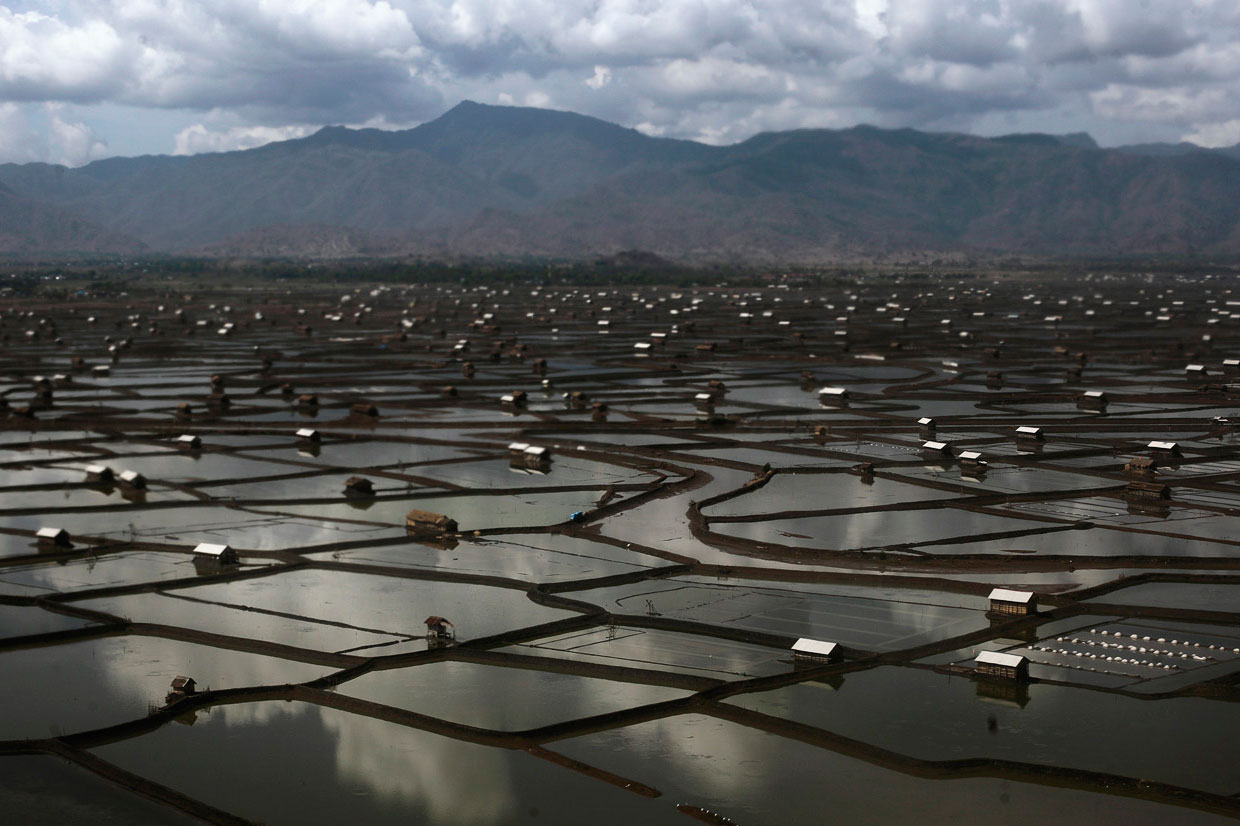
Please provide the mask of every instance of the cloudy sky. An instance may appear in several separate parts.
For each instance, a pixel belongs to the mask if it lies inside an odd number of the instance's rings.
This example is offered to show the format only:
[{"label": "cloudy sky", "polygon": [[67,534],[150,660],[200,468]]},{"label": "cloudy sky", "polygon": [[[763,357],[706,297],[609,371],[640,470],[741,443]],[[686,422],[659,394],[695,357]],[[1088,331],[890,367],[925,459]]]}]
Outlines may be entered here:
[{"label": "cloudy sky", "polygon": [[1235,0],[210,0],[0,0],[0,161],[46,161],[76,165],[106,156],[227,150],[307,134],[328,123],[403,129],[433,118],[463,99],[575,110],[655,134],[728,143],[764,130],[873,124],[992,135],[1017,131],[1090,132],[1102,145],[1184,139],[1211,146],[1240,143],[1240,3]]}]

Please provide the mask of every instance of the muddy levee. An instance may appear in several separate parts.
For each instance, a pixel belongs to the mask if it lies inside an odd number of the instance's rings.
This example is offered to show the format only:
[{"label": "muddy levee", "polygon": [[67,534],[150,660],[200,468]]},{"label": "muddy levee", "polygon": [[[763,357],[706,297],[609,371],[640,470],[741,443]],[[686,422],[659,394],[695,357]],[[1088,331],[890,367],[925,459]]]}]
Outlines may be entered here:
[{"label": "muddy levee", "polygon": [[116,297],[12,298],[2,315],[0,552],[0,811],[33,818],[147,823],[663,823],[818,824],[829,810],[839,823],[1026,822],[1031,812],[1066,823],[1209,823],[1240,819],[1240,714],[1240,294],[1212,279],[1089,276],[1055,283],[1011,275],[966,279],[873,278],[814,286],[593,288],[523,283],[502,287],[168,288]]}]

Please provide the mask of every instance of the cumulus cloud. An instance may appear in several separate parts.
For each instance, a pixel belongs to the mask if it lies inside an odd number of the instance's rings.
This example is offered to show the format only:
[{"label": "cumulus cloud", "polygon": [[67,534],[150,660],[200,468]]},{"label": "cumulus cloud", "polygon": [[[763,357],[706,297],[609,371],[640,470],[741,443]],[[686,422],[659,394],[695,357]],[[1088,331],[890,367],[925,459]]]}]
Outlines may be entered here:
[{"label": "cumulus cloud", "polygon": [[175,137],[174,155],[185,155],[212,152],[221,152],[254,148],[272,142],[304,137],[316,129],[304,125],[276,127],[232,127],[220,129],[213,129],[201,123],[197,123],[183,129]]},{"label": "cumulus cloud", "polygon": [[90,127],[83,122],[64,119],[61,115],[60,106],[56,104],[49,104],[50,116],[48,145],[51,151],[48,160],[69,166],[78,166],[105,156],[108,149],[107,144],[98,138]]},{"label": "cumulus cloud", "polygon": [[64,105],[55,103],[38,106],[25,106],[10,102],[0,104],[0,162],[40,162],[78,166],[109,155],[107,144],[96,136],[87,124],[72,117]]},{"label": "cumulus cloud", "polygon": [[0,103],[108,104],[194,113],[222,112],[232,121],[224,128],[206,119],[168,138],[170,151],[210,151],[290,136],[308,124],[417,123],[462,98],[573,109],[671,136],[730,142],[765,129],[869,123],[936,129],[1036,128],[1041,124],[1066,124],[1132,138],[1229,135],[1240,112],[1240,7],[1232,0],[212,0],[68,0],[24,10],[0,0]]},{"label": "cumulus cloud", "polygon": [[1186,135],[1185,140],[1204,147],[1214,148],[1232,146],[1240,144],[1240,118],[1234,118],[1226,121],[1209,123]]},{"label": "cumulus cloud", "polygon": [[594,89],[599,89],[611,82],[611,71],[607,66],[597,65],[594,68],[594,75],[585,81],[586,85]]}]

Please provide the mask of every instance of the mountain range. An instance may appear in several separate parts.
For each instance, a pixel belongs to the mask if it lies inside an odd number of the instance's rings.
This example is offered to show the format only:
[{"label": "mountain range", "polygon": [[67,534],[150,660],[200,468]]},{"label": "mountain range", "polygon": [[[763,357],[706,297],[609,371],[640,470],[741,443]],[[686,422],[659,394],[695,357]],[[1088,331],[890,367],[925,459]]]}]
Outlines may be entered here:
[{"label": "mountain range", "polygon": [[232,153],[104,159],[76,169],[44,164],[0,165],[0,252],[11,256],[158,253],[235,257],[345,258],[410,256],[541,256],[583,258],[641,249],[675,260],[818,261],[915,253],[1014,254],[1042,256],[1240,253],[1240,146],[1210,151],[1185,143],[1100,149],[1088,135],[1021,134],[994,138],[862,126],[841,130],[806,129],[759,134],[739,144],[719,146],[651,136],[593,118],[567,112],[463,102],[432,122],[404,131],[326,127],[311,136]]}]

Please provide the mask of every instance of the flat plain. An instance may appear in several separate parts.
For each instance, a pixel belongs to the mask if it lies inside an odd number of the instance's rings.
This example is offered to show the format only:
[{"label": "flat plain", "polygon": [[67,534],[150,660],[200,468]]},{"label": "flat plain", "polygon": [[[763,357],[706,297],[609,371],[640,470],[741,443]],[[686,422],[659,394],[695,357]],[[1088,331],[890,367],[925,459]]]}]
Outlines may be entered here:
[{"label": "flat plain", "polygon": [[[0,809],[23,823],[743,823],[1223,823],[1239,818],[1240,693],[1240,290],[1222,278],[1097,273],[1070,279],[1027,275],[774,279],[762,286],[400,285],[164,284],[107,295],[84,290],[58,300],[11,294],[0,317],[0,703]],[[990,651],[1021,661],[1017,679],[994,678],[975,659]],[[796,656],[798,639],[836,646],[828,658]]]}]

